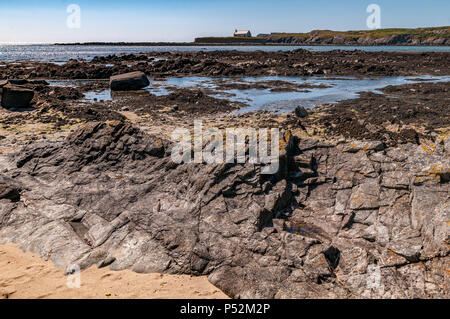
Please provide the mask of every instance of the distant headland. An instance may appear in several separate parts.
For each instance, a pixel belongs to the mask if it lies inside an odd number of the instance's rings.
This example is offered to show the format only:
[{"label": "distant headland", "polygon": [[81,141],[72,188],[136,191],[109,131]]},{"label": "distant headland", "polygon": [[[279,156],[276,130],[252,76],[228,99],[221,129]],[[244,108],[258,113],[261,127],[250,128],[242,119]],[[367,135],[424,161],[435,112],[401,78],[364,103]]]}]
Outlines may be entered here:
[{"label": "distant headland", "polygon": [[227,37],[201,37],[195,38],[194,42],[96,42],[74,43],[55,43],[55,45],[109,45],[132,46],[181,46],[224,45],[264,45],[321,46],[333,45],[346,46],[450,46],[450,26],[443,26],[441,27],[417,28],[416,29],[400,28],[379,29],[373,30],[347,31],[315,30],[307,33],[285,33],[281,32],[251,36],[250,30],[241,31],[235,30],[233,36]]}]

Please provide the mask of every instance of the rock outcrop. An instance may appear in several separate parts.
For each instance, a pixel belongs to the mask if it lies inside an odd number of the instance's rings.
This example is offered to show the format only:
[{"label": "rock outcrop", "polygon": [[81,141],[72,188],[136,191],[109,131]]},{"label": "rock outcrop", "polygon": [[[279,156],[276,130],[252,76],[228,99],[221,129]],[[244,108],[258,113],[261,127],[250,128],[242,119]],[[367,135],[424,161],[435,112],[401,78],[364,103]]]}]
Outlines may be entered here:
[{"label": "rock outcrop", "polygon": [[111,90],[115,91],[119,91],[138,90],[143,88],[149,85],[149,81],[147,77],[143,72],[138,71],[136,72],[132,72],[118,75],[110,77],[110,86]]},{"label": "rock outcrop", "polygon": [[[210,165],[190,163],[177,165],[170,158],[172,143],[147,134],[126,123],[92,123],[75,132],[63,142],[31,144],[12,158],[0,161],[0,242],[15,242],[63,267],[76,263],[83,268],[96,264],[109,264],[112,269],[131,269],[137,272],[161,272],[177,274],[208,275],[211,282],[231,296],[237,298],[448,298],[450,257],[449,216],[449,166],[448,139],[441,139],[431,146],[407,144],[388,149],[380,142],[346,142],[328,143],[285,135],[278,174],[262,175],[259,165],[247,164]],[[9,195],[14,189],[20,193],[18,197]],[[12,159],[17,168],[8,167]]]},{"label": "rock outcrop", "polygon": [[[423,52],[419,54],[415,52],[372,52],[357,50],[312,51],[294,48],[290,51],[262,52],[264,51],[245,52],[236,50],[230,51],[196,51],[174,52],[148,52],[144,58],[140,55],[117,55],[98,58],[91,61],[77,60],[71,60],[63,65],[45,62],[34,62],[28,61],[15,64],[8,64],[8,68],[0,68],[0,78],[21,78],[26,77],[30,79],[72,79],[76,80],[85,79],[109,79],[111,76],[136,71],[144,72],[156,79],[169,77],[182,76],[230,77],[239,76],[245,77],[274,76],[312,76],[316,75],[339,76],[401,76],[440,75],[447,76],[450,72],[450,55],[446,52]],[[119,62],[125,60],[129,63]]]},{"label": "rock outcrop", "polygon": [[34,91],[28,88],[19,85],[9,84],[5,84],[0,88],[1,100],[1,105],[6,108],[26,108],[30,106],[30,103],[34,96]]}]

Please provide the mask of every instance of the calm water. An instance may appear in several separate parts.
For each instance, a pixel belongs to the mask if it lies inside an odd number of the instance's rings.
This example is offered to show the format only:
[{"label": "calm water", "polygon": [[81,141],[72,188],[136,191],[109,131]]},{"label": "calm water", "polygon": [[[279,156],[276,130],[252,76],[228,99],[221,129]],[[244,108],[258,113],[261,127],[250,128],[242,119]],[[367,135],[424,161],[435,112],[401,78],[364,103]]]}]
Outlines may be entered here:
[{"label": "calm water", "polygon": [[54,61],[58,62],[67,61],[70,59],[84,59],[89,60],[96,56],[103,56],[113,54],[149,52],[182,51],[204,51],[227,50],[252,51],[260,50],[265,51],[283,51],[294,50],[300,48],[317,51],[327,51],[339,49],[344,50],[384,51],[401,51],[432,52],[450,52],[450,46],[444,47],[433,47],[427,46],[421,47],[399,46],[356,47],[346,46],[342,47],[338,46],[242,46],[157,46],[77,46],[51,45],[0,45],[0,61],[13,61],[22,60],[45,61]]},{"label": "calm water", "polygon": [[[236,113],[242,113],[259,110],[268,110],[278,112],[291,112],[298,106],[303,106],[307,108],[313,108],[316,104],[332,103],[359,97],[358,92],[367,91],[382,94],[378,89],[391,85],[400,85],[408,83],[416,83],[424,81],[450,81],[450,76],[421,76],[419,77],[398,77],[370,78],[336,77],[332,78],[314,77],[267,77],[232,79],[227,78],[219,79],[214,79],[206,77],[188,77],[170,78],[164,81],[151,81],[150,85],[146,90],[155,95],[165,95],[170,93],[173,88],[208,89],[208,94],[217,98],[224,98],[234,101],[246,103],[248,106],[242,108]],[[306,92],[272,92],[268,89],[250,89],[246,90],[226,89],[220,87],[220,81],[230,81],[249,84],[250,83],[277,80],[300,84],[311,84],[316,85],[325,84],[328,88],[308,88]],[[90,102],[103,100],[108,101],[115,99],[108,90],[97,92],[85,93],[84,102]],[[52,85],[61,85],[61,83],[53,82]]]}]

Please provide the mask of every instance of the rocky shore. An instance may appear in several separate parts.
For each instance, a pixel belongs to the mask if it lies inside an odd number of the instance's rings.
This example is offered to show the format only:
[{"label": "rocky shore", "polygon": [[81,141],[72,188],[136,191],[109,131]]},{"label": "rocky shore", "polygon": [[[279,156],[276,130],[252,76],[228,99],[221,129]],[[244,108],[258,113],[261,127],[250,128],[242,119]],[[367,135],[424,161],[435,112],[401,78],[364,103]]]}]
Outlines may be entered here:
[{"label": "rocky shore", "polygon": [[[313,52],[298,50],[290,52],[212,52],[158,53],[95,58],[91,61],[71,61],[63,65],[25,61],[0,70],[0,79],[9,80],[3,83],[34,92],[28,108],[0,108],[0,243],[14,243],[49,260],[62,269],[74,263],[84,268],[97,265],[115,270],[131,269],[136,272],[207,276],[212,283],[232,298],[449,298],[450,284],[450,182],[449,82],[426,82],[384,87],[381,94],[362,92],[358,98],[317,106],[312,110],[298,108],[296,112],[284,114],[262,111],[240,114],[232,113],[242,105],[231,100],[214,98],[201,88],[174,88],[166,95],[153,95],[146,91],[119,92],[112,101],[82,102],[85,92],[109,89],[108,77],[132,71],[141,71],[155,78],[189,75],[220,76],[314,75],[331,76],[449,75],[450,55],[446,53],[373,53],[357,51]],[[254,164],[175,164],[171,158],[171,133],[176,126],[192,129],[194,119],[203,121],[205,128],[280,128],[280,170],[274,175],[261,175],[261,166]],[[285,81],[266,82],[251,87],[284,91],[298,91],[312,89]],[[55,80],[93,79],[64,86],[51,86],[49,82]],[[224,82],[224,86],[234,89],[249,89],[248,85]]]},{"label": "rocky shore", "polygon": [[156,52],[141,54],[116,55],[97,57],[90,61],[80,60],[71,60],[66,63],[60,64],[28,61],[9,63],[5,62],[4,67],[0,67],[0,79],[109,79],[113,75],[136,71],[141,71],[154,77],[193,76],[210,76],[214,77],[233,76],[369,76],[440,75],[450,75],[450,58],[448,53],[428,52],[375,52],[338,50],[323,52],[314,52],[301,49],[291,51],[265,52],[261,51],[251,52],[234,51],[190,52]]},{"label": "rocky shore", "polygon": [[380,142],[339,141],[334,143],[303,139],[287,134],[279,174],[264,177],[256,165],[206,165],[190,164],[174,165],[169,154],[171,143],[156,136],[148,135],[126,123],[93,123],[80,127],[63,142],[31,144],[20,152],[2,161],[0,243],[14,242],[53,261],[59,268],[75,263],[85,268],[95,264],[110,265],[114,270],[131,269],[137,272],[163,272],[171,274],[208,275],[211,282],[233,298],[391,298],[448,298],[449,239],[448,235],[449,167],[450,137],[440,137],[436,144],[427,147],[406,144],[390,149]]}]

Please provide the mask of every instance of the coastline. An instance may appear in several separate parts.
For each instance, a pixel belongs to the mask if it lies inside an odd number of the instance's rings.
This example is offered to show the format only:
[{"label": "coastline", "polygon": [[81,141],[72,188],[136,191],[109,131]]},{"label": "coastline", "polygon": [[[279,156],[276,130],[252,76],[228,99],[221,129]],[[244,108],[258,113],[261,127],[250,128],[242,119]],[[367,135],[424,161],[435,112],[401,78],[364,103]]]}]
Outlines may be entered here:
[{"label": "coastline", "polygon": [[353,43],[345,44],[337,44],[307,43],[303,44],[287,43],[249,43],[241,42],[231,43],[227,42],[221,43],[220,42],[214,43],[204,42],[206,43],[186,42],[84,42],[78,43],[48,43],[48,45],[67,46],[152,46],[156,47],[161,46],[190,46],[194,47],[211,46],[231,46],[229,47],[238,46],[279,46],[302,47],[344,47],[403,47],[401,46],[410,47],[450,47],[448,44],[412,44],[402,43],[385,45],[387,44],[374,44],[370,45],[366,44],[357,44]]},{"label": "coastline", "polygon": [[326,30],[316,30],[306,33],[298,33],[280,32],[268,34],[260,34],[255,37],[248,31],[248,37],[237,36],[223,37],[196,37],[193,43],[185,42],[148,42],[144,41],[138,42],[108,42],[67,43],[70,45],[125,45],[154,46],[169,45],[174,46],[235,45],[237,46],[244,45],[267,46],[265,45],[312,46],[405,46],[450,46],[450,26],[442,26],[440,27],[416,28],[415,29],[405,28],[380,28],[369,30],[338,31]]}]

